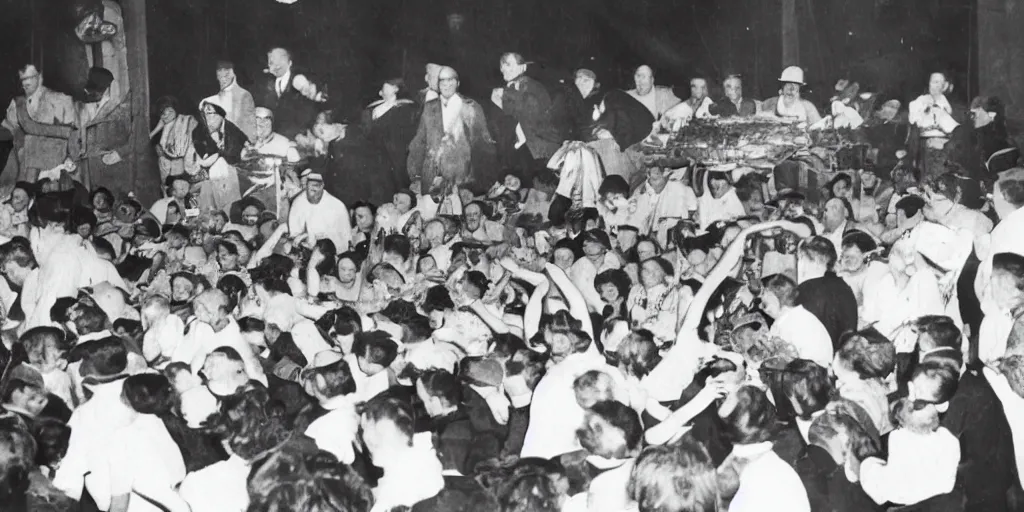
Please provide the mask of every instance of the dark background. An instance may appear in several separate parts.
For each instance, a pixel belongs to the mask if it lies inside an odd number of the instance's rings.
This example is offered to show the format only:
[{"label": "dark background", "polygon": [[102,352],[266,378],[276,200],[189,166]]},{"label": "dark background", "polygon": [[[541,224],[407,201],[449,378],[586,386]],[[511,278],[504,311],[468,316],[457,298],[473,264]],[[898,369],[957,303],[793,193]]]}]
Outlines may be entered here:
[{"label": "dark background", "polygon": [[[243,87],[253,82],[265,69],[267,48],[280,44],[292,50],[296,66],[327,86],[330,106],[350,112],[375,99],[381,80],[402,75],[414,90],[423,87],[423,65],[429,61],[451,64],[461,72],[463,92],[484,99],[501,80],[497,64],[502,51],[517,51],[542,66],[551,78],[570,78],[571,70],[585,63],[595,66],[602,84],[630,88],[633,68],[644,62],[656,69],[659,84],[677,85],[680,97],[688,97],[687,80],[701,74],[716,83],[727,73],[743,74],[748,96],[762,98],[775,95],[781,64],[780,0],[301,0],[290,6],[271,0],[148,0],[147,5],[151,100],[170,93],[191,104],[216,91],[214,63],[223,57],[234,61]],[[977,92],[973,0],[797,0],[800,38],[800,63],[806,70],[812,98],[828,97],[837,78],[848,77],[866,88],[906,99],[923,92],[929,71],[942,69],[951,72],[961,100]],[[65,91],[74,80],[62,75],[56,33],[69,30],[65,0],[0,0],[5,15],[0,19],[0,39],[5,55],[0,61],[0,102],[21,93],[15,70],[32,57],[43,62],[48,84]],[[462,14],[462,30],[449,30],[448,14]]]}]

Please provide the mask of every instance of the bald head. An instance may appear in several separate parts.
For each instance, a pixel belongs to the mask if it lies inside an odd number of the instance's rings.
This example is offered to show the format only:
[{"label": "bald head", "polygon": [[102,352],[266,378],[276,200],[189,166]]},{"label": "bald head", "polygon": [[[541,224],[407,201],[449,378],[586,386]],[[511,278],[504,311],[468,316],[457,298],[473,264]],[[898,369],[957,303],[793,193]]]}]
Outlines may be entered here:
[{"label": "bald head", "polygon": [[651,92],[654,86],[654,72],[648,65],[641,65],[636,70],[634,74],[634,79],[636,87],[637,93],[641,95],[645,95]]}]

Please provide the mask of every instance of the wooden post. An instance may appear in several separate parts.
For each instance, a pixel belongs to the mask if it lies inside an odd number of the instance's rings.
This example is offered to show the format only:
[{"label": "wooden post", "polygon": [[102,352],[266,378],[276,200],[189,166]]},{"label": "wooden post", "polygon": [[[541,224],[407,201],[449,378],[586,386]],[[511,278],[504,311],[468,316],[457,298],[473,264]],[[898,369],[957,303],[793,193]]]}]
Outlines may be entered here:
[{"label": "wooden post", "polygon": [[799,65],[799,57],[800,53],[799,44],[799,35],[796,5],[796,0],[781,0],[782,8],[782,19],[781,23],[782,43],[782,67]]},{"label": "wooden post", "polygon": [[150,101],[147,32],[146,21],[146,0],[120,0],[126,33],[128,70],[131,87],[131,154],[126,156],[130,161],[130,176],[131,188],[145,205],[160,198],[159,172],[155,164],[153,152],[148,135],[150,131]]}]

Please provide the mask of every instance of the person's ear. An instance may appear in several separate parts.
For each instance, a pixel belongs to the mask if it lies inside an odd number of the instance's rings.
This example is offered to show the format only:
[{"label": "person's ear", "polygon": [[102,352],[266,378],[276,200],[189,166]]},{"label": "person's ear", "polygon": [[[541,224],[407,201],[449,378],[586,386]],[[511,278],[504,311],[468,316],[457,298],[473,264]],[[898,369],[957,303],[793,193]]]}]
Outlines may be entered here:
[{"label": "person's ear", "polygon": [[944,413],[948,410],[949,406],[949,402],[943,402],[943,403],[935,405],[936,409],[939,413]]}]

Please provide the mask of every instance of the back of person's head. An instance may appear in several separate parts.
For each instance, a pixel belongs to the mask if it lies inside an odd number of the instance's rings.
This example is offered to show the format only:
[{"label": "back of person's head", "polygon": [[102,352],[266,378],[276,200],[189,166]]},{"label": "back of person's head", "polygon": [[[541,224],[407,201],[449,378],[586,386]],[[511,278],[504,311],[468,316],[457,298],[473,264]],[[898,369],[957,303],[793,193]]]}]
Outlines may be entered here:
[{"label": "back of person's head", "polygon": [[961,331],[952,318],[942,315],[927,315],[918,318],[916,322],[919,343],[921,350],[926,351],[942,348],[960,350],[962,342]]},{"label": "back of person's head", "polygon": [[734,393],[735,407],[723,416],[726,436],[736,444],[753,444],[767,441],[773,436],[777,421],[775,408],[761,389],[751,386],[742,386]]},{"label": "back of person's head", "polygon": [[123,384],[123,395],[128,404],[137,412],[141,414],[150,414],[160,416],[170,414],[174,406],[174,390],[168,378],[161,374],[151,374],[145,373],[128,377]]},{"label": "back of person's head", "polygon": [[820,236],[815,236],[802,240],[798,247],[798,256],[822,265],[828,270],[832,270],[837,260],[837,254],[833,243],[827,238]]},{"label": "back of person's head", "polygon": [[365,360],[370,363],[386,367],[390,366],[397,356],[398,352],[398,346],[388,333],[381,331],[356,332],[353,342],[352,351],[356,356]]},{"label": "back of person's head", "polygon": [[796,305],[797,297],[797,283],[791,278],[783,274],[773,274],[762,279],[763,287],[764,291],[769,292],[778,299],[780,308],[792,307]]},{"label": "back of person's head", "polygon": [[339,463],[333,455],[316,447],[310,440],[299,438],[290,440],[253,462],[248,481],[249,501],[248,512],[289,512],[299,510],[311,512],[369,512],[373,503],[372,491],[363,479],[348,465]]},{"label": "back of person's head", "polygon": [[495,492],[502,512],[560,512],[566,496],[559,488],[554,478],[545,472],[538,470],[525,471],[513,469],[507,479],[499,485]]},{"label": "back of person's head", "polygon": [[878,455],[879,447],[857,419],[840,411],[832,410],[827,410],[813,420],[808,432],[808,443],[825,449],[834,455],[848,454],[859,460]]},{"label": "back of person's head", "polygon": [[628,374],[642,379],[661,362],[662,358],[657,345],[652,338],[643,335],[639,333],[631,333],[622,340],[616,351],[618,364],[624,368]]},{"label": "back of person's head", "polygon": [[263,333],[266,328],[266,323],[261,319],[249,316],[249,317],[238,318],[237,323],[241,333]]},{"label": "back of person's head", "polygon": [[54,303],[50,310],[50,321],[63,325],[70,321],[71,311],[77,304],[77,298],[73,297],[59,297]]},{"label": "back of person's head", "polygon": [[357,389],[355,381],[353,377],[351,368],[346,360],[342,359],[326,366],[318,367],[311,372],[312,385],[314,386],[318,393],[326,397],[334,397],[348,395],[355,393]]},{"label": "back of person's head", "polygon": [[1008,252],[993,255],[993,276],[998,272],[1009,278],[1009,283],[1013,288],[1013,292],[1017,294],[1024,292],[1024,256],[1016,253]]},{"label": "back of person's head", "polygon": [[402,261],[406,261],[410,257],[412,252],[411,243],[408,237],[398,234],[393,234],[385,237],[383,242],[384,252],[387,254],[392,254],[399,257]]},{"label": "back of person's head", "polygon": [[676,445],[663,445],[651,446],[643,450],[636,460],[631,473],[627,489],[630,497],[637,503],[640,512],[716,512],[719,496],[716,468],[704,446],[689,435],[685,435]]},{"label": "back of person's head", "polygon": [[622,397],[623,390],[617,389],[617,385],[614,379],[606,372],[599,370],[591,370],[584,373],[575,379],[573,383],[573,387],[577,403],[584,408],[590,408],[595,404],[602,401],[612,401]]},{"label": "back of person's head", "polygon": [[894,371],[896,366],[896,352],[895,345],[874,328],[871,327],[858,332],[845,333],[840,340],[840,348],[836,354],[837,361],[859,375],[861,379],[884,379]]},{"label": "back of person's head", "polygon": [[833,390],[827,370],[812,361],[804,359],[796,359],[787,365],[782,375],[782,391],[792,404],[796,413],[803,419],[810,420],[813,414],[824,409],[832,397]]},{"label": "back of person's head", "polygon": [[443,407],[450,407],[457,406],[463,401],[463,391],[461,382],[458,377],[444,369],[429,369],[422,372],[417,380],[418,384],[422,387],[425,393],[430,397],[439,401]]},{"label": "back of person's head", "polygon": [[342,336],[352,335],[362,331],[362,320],[358,313],[350,307],[346,306],[342,306],[325,314],[317,321],[317,325],[325,332]]},{"label": "back of person's head", "polygon": [[909,195],[896,202],[895,209],[903,212],[908,219],[915,216],[925,207],[926,202],[922,197],[915,195]]},{"label": "back of person's head", "polygon": [[422,342],[431,338],[434,330],[428,317],[417,314],[401,323],[403,330],[403,343],[412,344]]},{"label": "back of person's head", "polygon": [[32,209],[36,215],[40,226],[45,226],[53,224],[67,224],[70,219],[70,211],[59,195],[43,193],[36,197]]},{"label": "back of person's head", "polygon": [[400,434],[407,445],[411,446],[414,433],[414,413],[412,408],[406,401],[384,394],[380,394],[361,404],[359,408],[360,415],[368,422],[377,425],[384,423],[388,423]]},{"label": "back of person's head", "polygon": [[954,367],[951,363],[940,358],[924,360],[915,367],[910,383],[910,396],[912,400],[935,404],[942,404],[948,402],[955,394],[958,388],[960,376],[958,367]]},{"label": "back of person's head", "polygon": [[12,263],[22,268],[36,268],[38,264],[31,249],[31,246],[28,240],[22,237],[16,237],[0,246],[0,268],[3,268]]},{"label": "back of person's head", "polygon": [[877,249],[878,248],[878,244],[872,236],[860,230],[855,230],[843,236],[842,243],[842,248],[855,247],[862,253],[866,254]]},{"label": "back of person's head", "polygon": [[266,389],[261,387],[255,387],[221,399],[220,411],[210,419],[211,431],[226,441],[232,453],[249,462],[260,454],[278,446],[292,434],[279,415],[274,414],[274,409],[269,406],[270,402]]},{"label": "back of person's head", "polygon": [[122,339],[113,336],[78,345],[71,351],[77,353],[75,358],[69,353],[69,359],[82,360],[80,371],[83,377],[95,377],[99,378],[116,376],[122,374],[128,368],[128,353]]},{"label": "back of person's head", "polygon": [[246,296],[248,291],[248,287],[242,279],[238,275],[228,274],[222,277],[217,283],[216,287],[228,297],[228,303],[226,307],[229,311],[234,311],[237,306]]},{"label": "back of person's head", "polygon": [[893,404],[892,409],[892,415],[896,422],[900,427],[919,434],[926,434],[936,431],[940,425],[940,413],[935,404],[902,398]]},{"label": "back of person's head", "polygon": [[598,192],[601,197],[606,198],[613,194],[619,194],[628,197],[630,193],[630,189],[629,185],[623,177],[616,175],[608,175],[602,182],[599,188]]},{"label": "back of person's head", "polygon": [[1024,207],[1024,168],[1018,167],[1000,173],[996,183],[998,192],[1009,205],[1015,208],[1019,208]]},{"label": "back of person's head", "polygon": [[32,435],[37,445],[36,464],[45,467],[56,467],[66,454],[70,439],[71,429],[66,423],[58,419],[43,416],[35,419],[32,426]]},{"label": "back of person's head", "polygon": [[643,434],[643,428],[638,414],[630,407],[616,400],[608,400],[595,403],[588,410],[583,424],[577,431],[577,436],[582,447],[592,454],[609,459],[623,459],[631,457],[639,449]]}]

